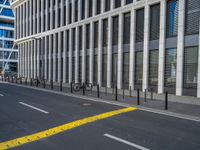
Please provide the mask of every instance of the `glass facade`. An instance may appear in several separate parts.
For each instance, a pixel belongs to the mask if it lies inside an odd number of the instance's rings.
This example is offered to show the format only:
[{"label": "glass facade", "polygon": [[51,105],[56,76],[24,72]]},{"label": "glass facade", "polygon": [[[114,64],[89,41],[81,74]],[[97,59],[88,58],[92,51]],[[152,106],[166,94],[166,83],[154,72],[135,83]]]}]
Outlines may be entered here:
[{"label": "glass facade", "polygon": [[184,75],[183,73],[184,81],[183,79],[184,83],[184,88],[197,88],[197,77],[198,61],[198,47],[187,47],[186,49],[185,47],[184,56]]},{"label": "glass facade", "polygon": [[135,83],[138,84],[142,84],[143,76],[143,51],[139,51],[135,53]]},{"label": "glass facade", "polygon": [[5,76],[9,75],[17,75],[18,67],[18,49],[17,45],[14,44],[14,14],[11,8],[10,9],[10,4],[8,0],[0,0],[1,7],[0,8],[0,76],[5,75]]},{"label": "glass facade", "polygon": [[158,84],[158,54],[159,56],[158,50],[150,50],[149,53],[149,85],[154,85],[154,86]]},{"label": "glass facade", "polygon": [[165,82],[165,86],[167,87],[171,86],[169,87],[175,87],[176,83],[176,77],[177,65],[176,60],[177,62],[177,58],[176,49],[174,48],[170,48],[172,49],[166,49],[165,56],[165,78],[164,76]]},{"label": "glass facade", "polygon": [[166,28],[166,36],[169,37],[177,36],[178,30],[178,0],[171,0],[167,2],[167,13]]}]

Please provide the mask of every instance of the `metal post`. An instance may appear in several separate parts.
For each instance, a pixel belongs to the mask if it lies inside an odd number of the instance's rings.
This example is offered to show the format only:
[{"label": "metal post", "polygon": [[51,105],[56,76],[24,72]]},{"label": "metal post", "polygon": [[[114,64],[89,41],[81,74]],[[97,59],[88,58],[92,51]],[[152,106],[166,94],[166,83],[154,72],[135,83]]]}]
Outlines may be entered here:
[{"label": "metal post", "polygon": [[25,78],[25,85],[27,85],[27,78]]},{"label": "metal post", "polygon": [[138,88],[137,91],[137,105],[140,105],[140,92]]},{"label": "metal post", "polygon": [[165,95],[165,110],[168,110],[168,92],[166,92]]},{"label": "metal post", "polygon": [[145,89],[145,94],[144,92],[145,96],[144,94],[145,102],[147,102],[147,89]]},{"label": "metal post", "polygon": [[99,98],[100,97],[99,88],[99,83],[97,86],[97,97]]},{"label": "metal post", "polygon": [[85,95],[85,84],[84,82],[82,87],[83,91],[83,95]]},{"label": "metal post", "polygon": [[62,91],[62,81],[60,81],[60,91]]},{"label": "metal post", "polygon": [[37,77],[36,82],[37,88],[39,84],[39,83],[38,79]]},{"label": "metal post", "polygon": [[73,93],[73,86],[72,88],[73,84],[71,81],[70,86],[70,92]]},{"label": "metal post", "polygon": [[153,88],[151,88],[151,100],[153,100]]},{"label": "metal post", "polygon": [[33,85],[32,81],[32,77],[31,79],[30,83],[31,87]]},{"label": "metal post", "polygon": [[107,95],[107,85],[105,88],[105,95]]},{"label": "metal post", "polygon": [[116,102],[118,99],[117,95],[118,97],[117,93],[118,95],[117,91],[118,92],[117,90],[117,85],[115,88],[115,98]]},{"label": "metal post", "polygon": [[114,94],[114,83],[113,85],[113,89],[112,93]]},{"label": "metal post", "polygon": [[132,95],[132,90],[131,85],[129,89],[130,93],[130,98]]}]

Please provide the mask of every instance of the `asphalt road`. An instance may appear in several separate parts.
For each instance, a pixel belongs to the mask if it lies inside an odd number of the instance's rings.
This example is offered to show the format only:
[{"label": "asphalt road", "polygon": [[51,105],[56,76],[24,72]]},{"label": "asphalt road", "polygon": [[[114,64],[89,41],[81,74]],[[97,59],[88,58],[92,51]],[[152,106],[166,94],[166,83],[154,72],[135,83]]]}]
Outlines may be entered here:
[{"label": "asphalt road", "polygon": [[[138,110],[133,111],[121,114],[76,127],[64,132],[38,140],[34,142],[28,142],[22,145],[16,147],[13,149],[20,149],[34,150],[38,149],[45,150],[124,150],[136,150],[140,149],[143,150],[147,149],[156,150],[200,150],[200,123],[196,122],[158,114]],[[36,90],[4,84],[0,84],[0,144],[17,138],[29,135],[55,127],[84,118],[120,109],[123,109],[123,107],[86,100],[65,96],[63,96],[47,92],[43,92]]]}]

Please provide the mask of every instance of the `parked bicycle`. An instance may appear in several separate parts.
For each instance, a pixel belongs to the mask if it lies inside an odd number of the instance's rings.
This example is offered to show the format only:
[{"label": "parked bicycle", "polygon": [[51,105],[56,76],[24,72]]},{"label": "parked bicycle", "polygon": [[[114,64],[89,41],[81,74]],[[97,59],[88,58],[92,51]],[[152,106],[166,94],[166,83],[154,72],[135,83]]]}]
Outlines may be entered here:
[{"label": "parked bicycle", "polygon": [[74,83],[72,86],[74,91],[77,92],[83,89],[83,88],[87,91],[91,91],[93,87],[94,86],[90,83]]}]

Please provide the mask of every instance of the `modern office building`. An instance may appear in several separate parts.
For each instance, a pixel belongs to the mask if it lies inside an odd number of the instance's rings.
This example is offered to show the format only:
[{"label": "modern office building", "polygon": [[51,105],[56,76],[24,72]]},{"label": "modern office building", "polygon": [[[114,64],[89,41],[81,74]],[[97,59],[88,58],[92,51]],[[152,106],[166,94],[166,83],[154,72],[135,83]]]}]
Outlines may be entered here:
[{"label": "modern office building", "polygon": [[14,15],[12,10],[10,6],[10,2],[7,0],[0,0],[0,76],[5,75],[13,75],[17,74],[18,62],[18,51],[17,47],[14,43]]},{"label": "modern office building", "polygon": [[109,87],[116,86],[120,89],[125,88],[139,89],[143,90],[153,88],[155,92],[162,93],[166,90],[176,95],[190,95],[200,97],[200,58],[199,47],[200,43],[199,34],[200,0],[12,0],[12,7],[16,15],[15,19],[16,23],[16,41],[19,45],[19,76],[30,78],[40,77],[49,81],[69,83],[73,82],[88,82]]}]

